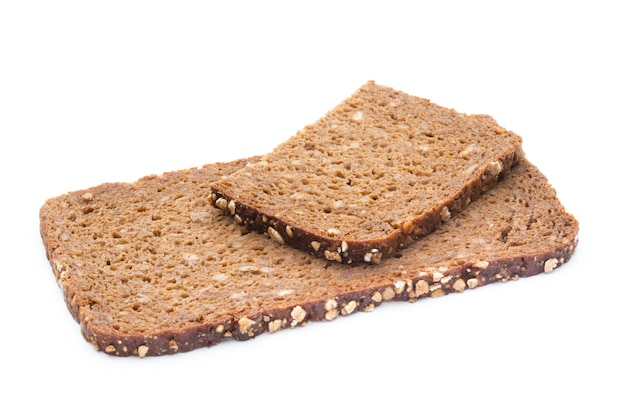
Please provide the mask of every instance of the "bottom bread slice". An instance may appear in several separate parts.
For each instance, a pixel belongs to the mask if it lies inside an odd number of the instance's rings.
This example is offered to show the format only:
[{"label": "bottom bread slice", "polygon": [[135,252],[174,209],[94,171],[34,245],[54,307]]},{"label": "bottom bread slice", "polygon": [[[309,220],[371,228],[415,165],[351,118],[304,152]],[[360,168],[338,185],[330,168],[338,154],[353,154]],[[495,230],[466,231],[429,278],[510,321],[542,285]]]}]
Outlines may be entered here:
[{"label": "bottom bread slice", "polygon": [[569,260],[577,245],[578,221],[563,208],[547,179],[524,158],[502,182],[432,234],[421,239],[395,257],[377,265],[349,266],[331,263],[286,246],[278,240],[252,232],[247,234],[230,218],[209,204],[210,182],[247,164],[244,160],[145,177],[134,183],[110,183],[46,200],[40,211],[41,233],[48,258],[67,305],[87,341],[108,354],[123,356],[166,355],[214,345],[228,339],[246,340],[263,333],[304,325],[308,321],[327,321],[359,311],[369,311],[384,302],[394,300],[410,301],[460,292],[495,282],[550,272]]}]

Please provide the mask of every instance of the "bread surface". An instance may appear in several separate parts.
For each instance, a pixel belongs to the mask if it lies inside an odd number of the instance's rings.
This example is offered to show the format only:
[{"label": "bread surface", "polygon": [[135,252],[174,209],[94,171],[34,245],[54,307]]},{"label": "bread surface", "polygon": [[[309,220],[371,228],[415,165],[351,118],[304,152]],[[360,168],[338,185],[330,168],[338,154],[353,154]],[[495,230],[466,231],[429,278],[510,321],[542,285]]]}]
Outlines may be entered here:
[{"label": "bread surface", "polygon": [[213,203],[250,229],[266,233],[277,241],[329,260],[345,263],[377,263],[437,228],[441,223],[462,210],[483,191],[491,187],[506,174],[516,159],[522,138],[498,125],[491,117],[483,115],[466,115],[405,93],[369,82],[323,117],[278,146],[256,163],[217,181],[212,187]]},{"label": "bread surface", "polygon": [[577,244],[578,221],[563,208],[545,177],[523,157],[510,173],[466,209],[446,221],[440,228],[379,265],[349,266],[317,258],[256,233],[245,233],[232,219],[210,205],[208,184],[249,164],[244,160],[145,177],[134,183],[109,183],[50,199],[40,209],[41,233],[50,264],[71,315],[78,321],[83,336],[98,349],[111,355],[140,357],[171,354],[214,345],[229,339],[246,340],[266,332],[301,326],[310,321],[328,321],[360,311],[369,311],[386,301],[414,301],[424,297],[436,297],[490,284],[551,271],[569,260]]}]

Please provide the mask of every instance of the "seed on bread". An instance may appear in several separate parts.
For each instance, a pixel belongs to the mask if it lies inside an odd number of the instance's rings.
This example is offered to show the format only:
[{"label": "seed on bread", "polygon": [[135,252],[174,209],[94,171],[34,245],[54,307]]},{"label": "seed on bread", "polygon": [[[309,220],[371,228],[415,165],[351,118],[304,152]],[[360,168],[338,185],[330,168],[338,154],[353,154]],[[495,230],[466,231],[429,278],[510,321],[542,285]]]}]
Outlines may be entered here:
[{"label": "seed on bread", "polygon": [[324,256],[326,260],[333,261],[341,262],[341,256],[338,252],[329,250],[325,250],[324,252]]},{"label": "seed on bread", "polygon": [[142,345],[138,347],[137,351],[137,355],[141,358],[145,357],[148,353],[149,351],[149,347],[145,345]]},{"label": "seed on bread", "polygon": [[430,287],[428,281],[421,279],[416,282],[415,289],[417,297],[428,294],[430,290]]},{"label": "seed on bread", "polygon": [[283,320],[281,319],[275,319],[268,324],[268,329],[270,333],[273,333],[279,330],[283,327]]},{"label": "seed on bread", "polygon": [[474,155],[478,154],[482,151],[482,147],[476,143],[472,143],[467,147],[459,153],[459,156],[463,158],[468,158]]},{"label": "seed on bread", "polygon": [[280,244],[284,244],[285,242],[284,238],[281,235],[277,230],[272,227],[268,227],[268,231],[269,235],[272,239],[273,240]]},{"label": "seed on bread", "polygon": [[330,321],[338,317],[339,315],[339,311],[335,308],[333,309],[328,311],[324,314],[324,318],[326,321]]},{"label": "seed on bread", "polygon": [[369,263],[377,264],[381,262],[382,258],[382,254],[378,249],[374,248],[365,254],[363,258],[364,262]]},{"label": "seed on bread", "polygon": [[238,324],[239,330],[241,334],[245,334],[249,336],[253,336],[253,327],[255,323],[254,320],[251,319],[247,317],[243,317],[238,320]]},{"label": "seed on bread", "polygon": [[503,170],[503,166],[501,162],[499,161],[492,161],[487,167],[487,171],[490,175],[495,176],[499,175],[502,171]]},{"label": "seed on bread", "polygon": [[389,301],[395,298],[396,293],[395,292],[394,288],[390,286],[386,287],[385,287],[382,294],[382,299],[385,301]]},{"label": "seed on bread", "polygon": [[551,272],[557,267],[558,263],[558,259],[554,258],[549,258],[551,259],[546,260],[544,264],[544,271],[545,273],[549,273]]},{"label": "seed on bread", "polygon": [[298,305],[298,306],[294,307],[291,312],[290,314],[292,319],[295,323],[299,323],[303,322],[306,317],[306,312],[302,307]]},{"label": "seed on bread", "polygon": [[341,311],[342,315],[348,315],[354,312],[356,309],[358,305],[356,301],[354,300],[352,300],[342,307]]},{"label": "seed on bread", "polygon": [[227,205],[228,211],[229,209],[230,214],[234,216],[236,211],[236,204],[235,200],[230,200]]},{"label": "seed on bread", "polygon": [[394,283],[394,287],[395,293],[399,295],[400,294],[404,291],[407,285],[408,284],[404,281],[397,281]]},{"label": "seed on bread", "polygon": [[462,292],[465,290],[466,286],[466,284],[464,280],[462,279],[457,279],[452,286],[455,291],[458,292]]},{"label": "seed on bread", "polygon": [[451,218],[451,214],[448,208],[444,206],[440,214],[441,220],[445,222],[449,220]]},{"label": "seed on bread", "polygon": [[477,268],[481,269],[485,269],[489,266],[489,262],[485,260],[480,260],[482,261],[479,261],[474,264]]},{"label": "seed on bread", "polygon": [[226,210],[228,207],[228,202],[225,198],[221,197],[216,199],[215,201],[215,205],[219,208],[223,210]]},{"label": "seed on bread", "polygon": [[324,307],[326,311],[331,311],[336,309],[337,307],[337,302],[334,298],[330,298],[324,303]]}]

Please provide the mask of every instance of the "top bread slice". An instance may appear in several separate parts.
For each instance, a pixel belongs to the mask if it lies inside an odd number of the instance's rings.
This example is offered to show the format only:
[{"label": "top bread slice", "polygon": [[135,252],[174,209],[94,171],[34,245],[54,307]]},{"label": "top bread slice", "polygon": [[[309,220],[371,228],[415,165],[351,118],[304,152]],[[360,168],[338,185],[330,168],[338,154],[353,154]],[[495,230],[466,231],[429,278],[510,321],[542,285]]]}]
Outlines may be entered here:
[{"label": "top bread slice", "polygon": [[413,238],[429,234],[442,223],[462,210],[482,192],[494,185],[515,163],[522,141],[519,136],[499,126],[491,117],[483,115],[466,115],[390,88],[368,82],[355,93],[313,124],[306,127],[258,161],[212,184],[212,203],[249,228],[267,234],[276,241],[331,260],[346,263],[379,262],[394,255],[397,250],[410,244]]},{"label": "top bread slice", "polygon": [[170,354],[213,345],[229,339],[246,340],[260,334],[304,325],[307,321],[327,321],[359,311],[368,311],[388,300],[410,301],[456,293],[495,282],[504,282],[553,270],[569,260],[577,244],[578,221],[563,208],[548,181],[532,164],[522,159],[503,180],[431,234],[419,240],[396,256],[378,265],[349,266],[317,258],[254,233],[242,233],[243,229],[210,205],[207,198],[209,183],[247,165],[245,160],[146,177],[134,183],[112,183],[62,195],[46,201],[40,211],[41,233],[48,259],[72,316],[79,322],[83,336],[98,349],[115,356],[146,356]]}]

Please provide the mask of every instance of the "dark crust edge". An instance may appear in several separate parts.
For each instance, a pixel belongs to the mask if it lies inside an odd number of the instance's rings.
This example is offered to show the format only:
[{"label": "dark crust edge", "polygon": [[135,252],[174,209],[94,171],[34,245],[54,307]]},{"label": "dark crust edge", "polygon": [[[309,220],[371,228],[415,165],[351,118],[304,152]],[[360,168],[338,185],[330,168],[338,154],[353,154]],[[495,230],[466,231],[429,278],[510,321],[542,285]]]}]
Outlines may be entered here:
[{"label": "dark crust edge", "polygon": [[285,244],[320,258],[345,264],[358,265],[370,263],[379,263],[384,259],[393,257],[400,250],[410,245],[412,241],[432,233],[443,223],[463,210],[483,193],[497,184],[499,180],[508,174],[512,166],[521,159],[523,152],[520,144],[512,153],[504,155],[491,163],[499,163],[501,168],[494,172],[487,163],[482,171],[461,190],[435,207],[430,211],[402,225],[394,225],[395,230],[383,238],[358,241],[323,236],[311,231],[286,222],[263,211],[242,203],[234,196],[220,190],[215,183],[211,185],[210,202],[217,208],[243,226],[248,230],[264,234],[280,243]]},{"label": "dark crust edge", "polygon": [[[208,323],[183,329],[166,329],[152,334],[123,336],[99,330],[83,320],[78,307],[71,303],[72,293],[66,287],[62,287],[68,307],[79,324],[84,338],[97,349],[110,355],[122,357],[135,356],[139,357],[168,355],[216,345],[227,340],[246,341],[264,333],[303,326],[310,321],[330,321],[340,316],[346,316],[358,311],[370,311],[387,301],[405,301],[414,302],[422,298],[434,298],[498,282],[503,282],[550,272],[568,262],[575,251],[578,241],[576,236],[573,241],[556,248],[553,252],[458,265],[443,273],[435,271],[423,272],[416,276],[396,279],[393,285],[373,287],[367,290],[344,293],[284,308],[265,311],[249,317],[233,317],[217,323]],[[58,282],[65,269],[55,267],[55,260],[50,260]]]}]

